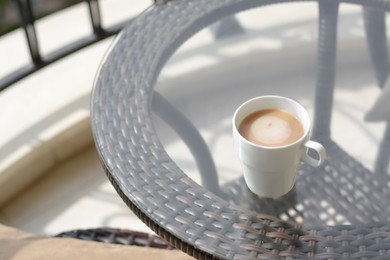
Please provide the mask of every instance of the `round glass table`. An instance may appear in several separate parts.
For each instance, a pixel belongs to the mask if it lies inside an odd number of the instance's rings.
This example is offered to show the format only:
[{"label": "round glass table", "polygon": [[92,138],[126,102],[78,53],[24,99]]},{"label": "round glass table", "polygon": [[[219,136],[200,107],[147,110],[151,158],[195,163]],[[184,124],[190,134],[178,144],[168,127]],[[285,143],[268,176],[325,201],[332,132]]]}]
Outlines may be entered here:
[{"label": "round glass table", "polygon": [[[390,193],[389,159],[390,155],[390,104],[390,85],[387,81],[390,65],[388,60],[386,30],[386,11],[390,11],[390,1],[382,0],[317,1],[179,0],[157,3],[139,16],[120,33],[103,61],[98,73],[92,95],[91,118],[95,143],[108,178],[131,210],[160,236],[185,252],[197,258],[236,259],[320,258],[325,259],[388,259],[390,255],[389,197]],[[234,150],[231,132],[231,118],[236,108],[249,98],[270,94],[282,95],[295,99],[308,109],[313,119],[312,138],[323,144],[327,151],[327,159],[323,166],[315,169],[302,163],[295,187],[288,194],[276,199],[260,198],[249,191],[243,178],[238,157]]]}]

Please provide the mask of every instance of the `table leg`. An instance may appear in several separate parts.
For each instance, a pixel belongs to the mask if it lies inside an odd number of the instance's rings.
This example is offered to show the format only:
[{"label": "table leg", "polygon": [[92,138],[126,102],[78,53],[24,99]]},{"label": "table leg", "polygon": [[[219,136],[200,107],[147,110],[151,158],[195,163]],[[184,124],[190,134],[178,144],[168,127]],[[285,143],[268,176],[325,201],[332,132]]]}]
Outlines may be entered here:
[{"label": "table leg", "polygon": [[315,95],[315,108],[313,132],[313,138],[316,140],[326,139],[330,137],[331,121],[335,80],[336,47],[337,37],[338,11],[339,3],[335,1],[319,1],[319,13],[318,38],[317,71],[317,77]]},{"label": "table leg", "polygon": [[218,174],[210,151],[206,143],[196,128],[188,119],[188,118],[179,111],[157,92],[155,91],[153,95],[152,108],[155,114],[168,124],[182,139],[186,144],[194,157],[200,172],[202,185],[207,189],[219,196],[223,196],[223,192],[220,188],[218,181]]}]

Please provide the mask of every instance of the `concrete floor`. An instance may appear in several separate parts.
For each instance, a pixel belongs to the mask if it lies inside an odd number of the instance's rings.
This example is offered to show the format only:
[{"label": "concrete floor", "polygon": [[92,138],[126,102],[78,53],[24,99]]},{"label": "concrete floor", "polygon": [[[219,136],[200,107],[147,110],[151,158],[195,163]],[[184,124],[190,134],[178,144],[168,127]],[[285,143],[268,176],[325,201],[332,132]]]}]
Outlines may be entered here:
[{"label": "concrete floor", "polygon": [[2,210],[3,223],[35,233],[55,234],[63,231],[81,228],[106,227],[125,227],[130,229],[149,232],[149,230],[126,206],[108,181],[101,166],[95,148],[91,146],[73,156],[66,161],[58,165],[54,168],[41,179],[27,189]]}]

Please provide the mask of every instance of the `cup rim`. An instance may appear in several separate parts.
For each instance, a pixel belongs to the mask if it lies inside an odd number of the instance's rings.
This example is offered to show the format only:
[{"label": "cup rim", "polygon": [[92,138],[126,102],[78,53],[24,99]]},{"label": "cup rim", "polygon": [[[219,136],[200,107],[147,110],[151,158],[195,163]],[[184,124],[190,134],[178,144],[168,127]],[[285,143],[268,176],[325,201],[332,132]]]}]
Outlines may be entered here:
[{"label": "cup rim", "polygon": [[[294,100],[290,98],[282,96],[276,95],[264,95],[262,96],[258,96],[250,99],[241,104],[235,111],[232,118],[233,128],[236,133],[240,138],[242,140],[246,143],[252,146],[258,147],[260,148],[274,150],[283,149],[296,145],[296,144],[301,142],[306,139],[309,134],[311,127],[311,121],[308,112],[301,104]],[[269,98],[284,100],[290,102],[291,102],[297,106],[302,111],[303,111],[308,120],[306,129],[304,129],[304,134],[297,140],[289,144],[281,146],[266,146],[257,144],[252,142],[248,140],[239,133],[238,128],[236,122],[236,118],[238,113],[243,107],[248,105],[250,103],[260,99],[271,99]],[[249,115],[249,114],[244,116],[244,118]],[[241,119],[240,124],[242,121]],[[299,123],[303,124],[302,122]],[[304,124],[303,127],[305,127]]]}]

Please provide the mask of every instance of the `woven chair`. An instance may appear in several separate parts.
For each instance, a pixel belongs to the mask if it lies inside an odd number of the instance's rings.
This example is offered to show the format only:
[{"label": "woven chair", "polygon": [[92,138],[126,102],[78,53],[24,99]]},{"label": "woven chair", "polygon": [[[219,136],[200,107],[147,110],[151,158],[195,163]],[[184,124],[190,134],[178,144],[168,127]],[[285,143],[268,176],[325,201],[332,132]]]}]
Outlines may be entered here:
[{"label": "woven chair", "polygon": [[[201,0],[197,1],[183,0],[161,3],[135,19],[133,23],[122,31],[120,38],[108,56],[99,73],[93,95],[92,120],[95,141],[108,177],[126,204],[150,227],[159,235],[183,251],[198,258],[260,259],[298,258],[341,259],[389,259],[390,232],[388,200],[390,179],[387,174],[374,175],[360,163],[342,149],[332,140],[330,127],[334,93],[338,9],[341,2],[353,3],[382,12],[390,10],[390,2],[385,0],[354,0],[342,1],[330,0],[318,1],[319,11],[318,62],[313,137],[326,146],[329,156],[322,168],[314,169],[305,166],[301,168],[295,190],[277,200],[261,199],[249,193],[241,178],[223,187],[212,184],[218,181],[211,158],[207,163],[211,166],[202,171],[203,187],[191,180],[170,158],[161,144],[151,121],[151,108],[160,107],[160,111],[153,110],[173,127],[189,146],[194,145],[203,146],[201,141],[186,140],[185,130],[196,131],[178,111],[175,117],[166,111],[172,111],[169,104],[153,90],[158,75],[163,65],[180,45],[196,32],[221,18],[258,6],[295,1],[247,1],[233,0],[215,1]],[[246,194],[245,201],[252,200],[253,208],[241,208],[242,201],[235,201],[237,194]],[[327,226],[318,218],[325,213],[326,220],[333,220],[335,226]],[[304,226],[293,221],[297,215],[304,219]],[[341,219],[331,212],[330,207],[345,218]],[[203,165],[198,153],[194,152],[195,159]],[[278,217],[284,213],[289,221],[283,221]],[[297,204],[297,198],[305,198],[303,204]],[[375,49],[372,44],[370,53],[374,56]],[[376,23],[367,21],[367,28]],[[321,203],[325,197],[328,203]],[[344,225],[346,221],[353,224]]]}]

